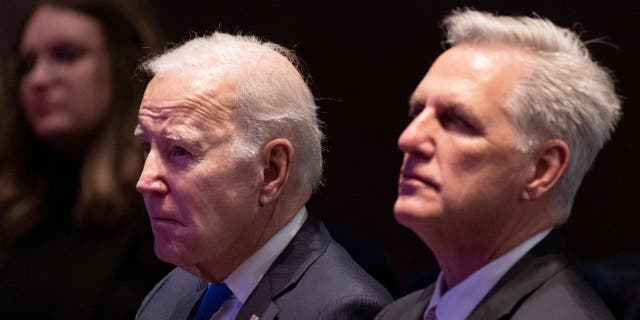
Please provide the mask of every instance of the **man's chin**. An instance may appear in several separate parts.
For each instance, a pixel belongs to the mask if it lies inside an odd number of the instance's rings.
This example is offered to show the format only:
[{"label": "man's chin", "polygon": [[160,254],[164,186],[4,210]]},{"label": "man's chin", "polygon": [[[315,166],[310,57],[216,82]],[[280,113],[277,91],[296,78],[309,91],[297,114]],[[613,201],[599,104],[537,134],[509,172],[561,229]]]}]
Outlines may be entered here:
[{"label": "man's chin", "polygon": [[186,260],[185,253],[186,251],[179,248],[173,243],[168,243],[156,238],[154,242],[154,250],[157,258],[165,262],[175,265],[181,265]]},{"label": "man's chin", "polygon": [[394,206],[394,217],[398,223],[408,228],[412,228],[414,225],[423,223],[424,221],[441,215],[441,210],[433,203],[422,203],[413,199],[407,199],[403,197],[399,197]]}]

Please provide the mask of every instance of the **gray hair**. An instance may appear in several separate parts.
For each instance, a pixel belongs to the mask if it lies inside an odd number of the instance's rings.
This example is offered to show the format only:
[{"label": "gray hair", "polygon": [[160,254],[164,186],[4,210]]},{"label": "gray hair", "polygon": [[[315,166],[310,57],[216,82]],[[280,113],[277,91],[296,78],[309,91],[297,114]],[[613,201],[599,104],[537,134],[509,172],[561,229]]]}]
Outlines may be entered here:
[{"label": "gray hair", "polygon": [[499,44],[523,48],[529,53],[524,57],[527,73],[516,85],[505,101],[505,107],[519,136],[520,150],[527,151],[549,139],[557,138],[566,142],[570,149],[570,160],[567,171],[559,181],[554,197],[555,204],[564,208],[562,220],[566,220],[581,181],[593,162],[598,152],[609,138],[621,116],[620,100],[616,94],[612,78],[607,70],[597,64],[591,57],[585,45],[573,31],[556,26],[548,20],[542,18],[497,16],[492,14],[466,9],[455,11],[444,20],[448,43],[453,46],[463,43],[480,44]]},{"label": "gray hair", "polygon": [[233,120],[238,136],[233,140],[232,156],[238,158],[255,157],[264,143],[276,138],[285,138],[290,140],[294,147],[294,153],[292,177],[295,185],[306,184],[314,188],[320,184],[322,173],[322,149],[321,145],[323,138],[317,114],[318,107],[308,86],[298,69],[298,62],[294,53],[279,45],[265,41],[253,36],[233,35],[217,32],[208,36],[195,38],[143,63],[142,69],[154,74],[172,71],[188,72],[196,79],[207,81],[218,78],[223,79],[235,87],[235,95]]}]

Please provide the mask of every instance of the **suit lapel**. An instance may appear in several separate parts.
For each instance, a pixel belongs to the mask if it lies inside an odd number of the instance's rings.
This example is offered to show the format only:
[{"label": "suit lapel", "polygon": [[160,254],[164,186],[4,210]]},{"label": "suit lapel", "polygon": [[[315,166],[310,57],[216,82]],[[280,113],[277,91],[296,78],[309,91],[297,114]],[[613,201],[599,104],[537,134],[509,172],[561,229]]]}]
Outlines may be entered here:
[{"label": "suit lapel", "polygon": [[266,320],[275,319],[278,314],[278,308],[275,302],[279,295],[286,293],[288,288],[295,285],[300,278],[308,268],[322,253],[327,248],[329,241],[329,234],[320,221],[320,220],[310,214],[302,227],[292,240],[278,257],[243,305],[236,319],[241,320],[249,320],[254,314],[261,320]]},{"label": "suit lapel", "polygon": [[196,304],[200,301],[202,295],[207,287],[207,282],[199,279],[195,287],[194,290],[181,297],[179,302],[176,304],[176,308],[173,312],[170,317],[171,320],[180,320],[191,319],[192,313]]},{"label": "suit lapel", "polygon": [[551,240],[545,239],[537,246],[516,263],[501,279],[480,303],[467,319],[471,320],[498,319],[512,314],[520,303],[537,288],[541,286],[545,281],[567,266],[567,261],[563,256],[555,253],[549,253]]},{"label": "suit lapel", "polygon": [[[277,308],[272,301],[273,293],[270,282],[265,280],[269,274],[268,272],[259,283],[240,309],[239,313],[236,319],[248,320],[254,315],[258,316],[260,320],[274,319],[275,315],[277,315]],[[269,315],[268,316],[266,310],[270,310]]]},{"label": "suit lapel", "polygon": [[419,320],[423,319],[423,315],[430,302],[432,296],[435,289],[435,282],[422,291],[418,296],[418,299],[412,302],[412,304],[407,306],[407,310],[406,317],[402,316],[407,319],[412,319]]}]

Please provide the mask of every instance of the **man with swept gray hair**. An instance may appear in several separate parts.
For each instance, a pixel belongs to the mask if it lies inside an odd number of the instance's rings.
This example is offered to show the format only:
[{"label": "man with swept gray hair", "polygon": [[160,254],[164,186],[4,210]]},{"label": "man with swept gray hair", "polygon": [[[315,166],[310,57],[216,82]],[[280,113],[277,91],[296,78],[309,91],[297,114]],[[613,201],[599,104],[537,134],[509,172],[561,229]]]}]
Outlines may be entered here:
[{"label": "man with swept gray hair", "polygon": [[307,213],[305,204],[320,181],[322,168],[321,135],[312,94],[296,67],[294,55],[282,47],[253,37],[215,33],[209,36],[193,39],[145,63],[143,67],[154,75],[147,87],[139,111],[139,121],[135,133],[145,149],[146,160],[136,188],[144,197],[154,236],[154,246],[157,257],[178,266],[148,294],[140,307],[136,319],[370,319],[391,299],[386,290],[361,269],[331,237],[319,219]]},{"label": "man with swept gray hair", "polygon": [[594,61],[576,34],[541,18],[499,16],[470,10],[456,11],[444,20],[448,43],[452,46],[436,60],[415,90],[409,102],[412,120],[401,135],[397,144],[405,156],[399,178],[399,193],[394,209],[396,220],[416,233],[432,251],[442,271],[436,282],[427,288],[403,297],[383,310],[376,319],[612,319],[612,315],[593,291],[568,265],[565,258],[549,249],[549,233],[568,219],[574,197],[584,175],[613,130],[620,116],[620,103],[609,74]]}]

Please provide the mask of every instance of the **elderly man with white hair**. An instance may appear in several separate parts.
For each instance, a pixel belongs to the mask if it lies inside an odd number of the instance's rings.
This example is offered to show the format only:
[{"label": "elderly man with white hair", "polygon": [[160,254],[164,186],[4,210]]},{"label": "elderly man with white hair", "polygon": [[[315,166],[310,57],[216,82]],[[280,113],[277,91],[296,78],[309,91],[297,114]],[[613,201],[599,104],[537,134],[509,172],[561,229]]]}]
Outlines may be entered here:
[{"label": "elderly man with white hair", "polygon": [[434,284],[400,299],[383,310],[376,319],[613,319],[612,315],[593,291],[569,266],[565,258],[549,248],[549,233],[568,219],[574,198],[583,177],[620,118],[620,104],[610,75],[591,58],[584,44],[576,34],[541,18],[499,16],[470,10],[458,10],[444,20],[448,43],[452,46],[435,61],[412,95],[409,103],[412,120],[401,135],[397,144],[405,156],[400,174],[398,196],[394,208],[396,220],[416,233],[432,251],[442,271]]},{"label": "elderly man with white hair", "polygon": [[139,111],[139,121],[135,133],[145,149],[146,160],[136,188],[144,197],[154,236],[154,248],[158,258],[178,266],[148,294],[140,307],[136,319],[371,319],[391,299],[387,291],[357,265],[331,237],[319,219],[307,213],[305,204],[320,181],[322,168],[321,139],[314,98],[295,65],[295,56],[282,47],[253,37],[215,33],[206,37],[195,38],[145,63],[143,67],[154,75],[147,87]]}]

